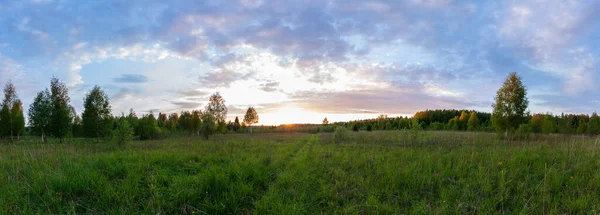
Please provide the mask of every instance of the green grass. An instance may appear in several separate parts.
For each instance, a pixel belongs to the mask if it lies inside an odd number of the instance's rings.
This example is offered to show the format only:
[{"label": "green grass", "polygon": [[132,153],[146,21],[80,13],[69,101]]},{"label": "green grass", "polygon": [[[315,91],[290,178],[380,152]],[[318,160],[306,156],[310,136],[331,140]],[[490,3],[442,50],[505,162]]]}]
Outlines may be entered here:
[{"label": "green grass", "polygon": [[120,148],[110,144],[38,144],[26,139],[18,143],[0,145],[0,213],[34,214],[38,213],[81,214],[278,214],[452,214],[481,213],[555,214],[600,213],[600,154],[598,141],[593,138],[574,136],[548,136],[529,141],[499,141],[490,133],[386,131],[351,133],[346,141],[335,144],[331,134],[306,135],[302,134],[238,134],[217,136],[208,141],[194,138],[176,138],[159,141],[135,142]]}]

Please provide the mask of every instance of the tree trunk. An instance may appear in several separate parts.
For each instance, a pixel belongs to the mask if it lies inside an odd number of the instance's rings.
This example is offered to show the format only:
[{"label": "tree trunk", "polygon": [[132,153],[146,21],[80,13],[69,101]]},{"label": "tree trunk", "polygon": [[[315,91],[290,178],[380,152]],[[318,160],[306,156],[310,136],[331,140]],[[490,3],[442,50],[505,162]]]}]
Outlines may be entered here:
[{"label": "tree trunk", "polygon": [[41,136],[42,140],[42,144],[46,143],[45,142],[44,137],[44,133],[42,130],[42,135]]}]

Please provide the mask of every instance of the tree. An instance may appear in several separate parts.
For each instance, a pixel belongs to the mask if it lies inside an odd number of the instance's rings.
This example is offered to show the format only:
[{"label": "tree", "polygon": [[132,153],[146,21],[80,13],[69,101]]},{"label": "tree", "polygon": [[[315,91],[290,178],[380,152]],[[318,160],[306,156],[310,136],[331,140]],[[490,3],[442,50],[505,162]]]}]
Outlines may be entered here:
[{"label": "tree", "polygon": [[82,114],[82,120],[84,131],[86,137],[91,137],[96,138],[96,141],[99,142],[99,138],[108,136],[112,128],[109,127],[110,123],[111,113],[111,107],[109,103],[109,99],[106,93],[101,90],[99,86],[95,86],[86,96],[84,100],[84,110]]},{"label": "tree", "polygon": [[20,139],[20,137],[25,131],[25,120],[23,112],[22,102],[18,99],[14,102],[14,104],[11,110],[12,122],[12,135],[17,136],[17,139]]},{"label": "tree", "polygon": [[476,113],[474,111],[470,113],[470,117],[469,117],[467,126],[467,130],[472,131],[474,131],[478,129],[479,125],[479,120]]},{"label": "tree", "polygon": [[590,118],[587,129],[587,134],[590,135],[599,135],[600,133],[600,117],[594,112]]},{"label": "tree", "polygon": [[240,128],[241,127],[240,122],[237,116],[236,115],[233,125],[233,129],[234,131],[238,131]]},{"label": "tree", "polygon": [[[15,107],[17,101],[19,101],[17,95],[16,90],[14,86],[10,80],[6,84],[4,90],[4,99],[0,104],[1,108],[0,113],[0,137],[6,137],[10,136],[11,140],[15,134],[17,128],[14,127],[15,123],[14,120],[16,116],[11,112]],[[22,115],[22,110],[20,114]]]},{"label": "tree", "polygon": [[53,136],[57,138],[63,139],[69,135],[71,131],[71,126],[72,120],[70,112],[70,104],[69,106],[70,99],[68,93],[68,89],[66,85],[58,80],[56,77],[53,77],[51,81],[50,95],[51,107],[51,119],[50,123],[51,123],[50,131]]},{"label": "tree", "polygon": [[467,126],[469,118],[469,114],[465,111],[462,111],[460,116],[458,120],[459,128],[461,130],[467,130]]},{"label": "tree", "polygon": [[542,133],[546,134],[550,134],[556,132],[556,128],[557,129],[552,116],[550,115],[546,115],[543,120],[542,125]]},{"label": "tree", "polygon": [[215,122],[215,118],[213,114],[208,113],[204,113],[203,115],[202,113],[202,122],[200,128],[200,132],[205,139],[208,139],[210,135],[214,134],[217,128],[217,126]]},{"label": "tree", "polygon": [[326,118],[328,117],[325,117],[322,123],[324,125],[328,125],[329,123],[328,119]]},{"label": "tree", "polygon": [[44,143],[46,134],[50,130],[51,122],[51,118],[52,104],[50,96],[50,92],[47,89],[38,93],[33,102],[30,106],[28,113],[29,125],[32,131],[41,135],[42,143]]},{"label": "tree", "polygon": [[250,133],[252,133],[252,129],[251,125],[259,122],[259,117],[255,109],[252,106],[248,108],[246,113],[244,117],[244,123],[248,125],[250,128]]},{"label": "tree", "polygon": [[10,111],[9,105],[5,103],[4,102],[1,106],[0,113],[0,138],[3,138],[11,136],[12,124],[12,119]]},{"label": "tree", "polygon": [[227,108],[225,104],[225,101],[218,91],[217,93],[212,94],[209,99],[209,102],[206,107],[206,112],[213,115],[217,123],[218,122],[226,122]]},{"label": "tree", "polygon": [[156,139],[161,136],[157,121],[152,112],[148,114],[143,116],[139,123],[140,137],[140,139],[144,140],[151,139]]},{"label": "tree", "polygon": [[134,132],[128,121],[125,117],[121,117],[116,123],[116,128],[113,132],[112,138],[113,142],[121,146],[124,144],[131,142],[133,138]]},{"label": "tree", "polygon": [[497,92],[495,99],[495,104],[493,104],[492,122],[497,132],[512,132],[517,129],[519,125],[525,123],[529,114],[526,110],[528,106],[527,91],[520,78],[514,71],[505,80],[502,87]]}]

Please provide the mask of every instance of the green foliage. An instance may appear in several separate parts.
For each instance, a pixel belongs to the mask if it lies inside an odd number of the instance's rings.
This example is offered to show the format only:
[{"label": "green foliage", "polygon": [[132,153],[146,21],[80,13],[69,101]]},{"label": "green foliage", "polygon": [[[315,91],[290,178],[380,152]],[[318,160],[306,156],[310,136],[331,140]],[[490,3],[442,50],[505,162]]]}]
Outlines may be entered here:
[{"label": "green foliage", "polygon": [[158,126],[158,124],[152,112],[151,114],[146,115],[140,119],[139,124],[140,135],[140,139],[144,140],[153,139],[158,139],[162,138],[162,135],[161,130]]},{"label": "green foliage", "polygon": [[354,124],[356,123],[352,124],[351,129],[353,130],[351,131],[358,132],[359,131],[359,127],[358,124]]},{"label": "green foliage", "polygon": [[333,136],[334,142],[339,144],[345,142],[349,140],[350,136],[349,132],[344,127],[340,126],[338,126],[337,128],[336,126]]},{"label": "green foliage", "polygon": [[479,129],[479,120],[475,112],[471,112],[468,121],[467,126],[467,130],[470,131],[475,131]]},{"label": "green foliage", "polygon": [[1,105],[0,114],[0,138],[4,138],[12,136],[11,135],[11,128],[12,130],[11,123],[12,120],[11,117],[10,109],[8,104],[3,104]]},{"label": "green foliage", "polygon": [[133,138],[134,132],[127,119],[123,117],[117,120],[115,130],[112,131],[112,142],[120,146],[131,142]]},{"label": "green foliage", "polygon": [[236,115],[233,125],[233,129],[234,131],[238,131],[241,127],[240,122],[237,116]]},{"label": "green foliage", "polygon": [[429,129],[430,130],[444,130],[444,124],[440,122],[434,122],[430,124]]},{"label": "green foliage", "polygon": [[329,123],[328,119],[326,118],[328,117],[325,117],[322,123],[324,125],[328,125]]},{"label": "green foliage", "polygon": [[532,138],[533,132],[533,127],[529,124],[521,124],[517,129],[515,132],[515,137],[518,139],[526,140]]},{"label": "green foliage", "polygon": [[68,88],[65,84],[61,82],[54,76],[51,81],[50,96],[51,105],[50,124],[51,124],[50,131],[53,136],[62,140],[67,137],[71,135],[72,124],[71,111],[69,103],[70,99],[68,93]]},{"label": "green foliage", "polygon": [[528,118],[528,114],[526,111],[528,106],[527,91],[520,78],[514,71],[505,80],[502,87],[497,92],[495,99],[495,104],[493,104],[492,122],[497,132],[513,131],[518,128],[521,124],[526,123]]},{"label": "green foliage", "polygon": [[[259,122],[259,117],[256,111],[253,107],[249,107],[244,117],[244,123],[249,126],[250,126],[253,124],[255,124]],[[250,127],[250,133],[252,133],[252,128]]]},{"label": "green foliage", "polygon": [[45,138],[46,134],[50,131],[51,121],[52,104],[50,96],[50,93],[47,89],[38,93],[34,99],[33,103],[30,106],[28,113],[29,125],[33,133],[41,135],[42,142],[45,142]]},{"label": "green foliage", "polygon": [[208,139],[210,135],[214,134],[216,132],[217,128],[216,118],[212,115],[214,114],[206,113],[202,115],[202,123],[200,127],[200,132],[202,136],[206,139]]},{"label": "green foliage", "polygon": [[13,140],[15,136],[18,137],[25,132],[25,124],[23,112],[22,102],[18,98],[15,88],[10,79],[6,84],[4,90],[4,98],[0,106],[0,138],[9,137]]},{"label": "green foliage", "polygon": [[594,112],[590,118],[587,129],[587,134],[590,135],[599,135],[600,133],[600,117]]},{"label": "green foliage", "polygon": [[546,134],[550,134],[556,132],[556,126],[551,115],[546,115],[543,120],[542,123],[542,133]]},{"label": "green foliage", "polygon": [[371,128],[374,127],[370,124],[368,124],[366,128],[366,131],[370,132],[374,129]]},{"label": "green foliage", "polygon": [[112,128],[111,121],[111,108],[107,94],[102,91],[99,86],[95,86],[85,97],[84,102],[84,110],[82,114],[82,123],[84,131],[85,137],[95,138],[98,142],[100,138],[107,137],[110,133]]},{"label": "green foliage", "polygon": [[353,144],[333,144],[328,135],[281,134],[227,135],[207,141],[196,138],[187,138],[153,141],[133,142],[117,149],[109,144],[31,144],[37,140],[26,137],[17,144],[0,145],[0,197],[0,213],[5,214],[289,214],[486,214],[493,212],[512,214],[595,214],[600,212],[600,186],[594,182],[598,174],[590,174],[600,168],[600,154],[594,150],[596,139],[586,137],[542,136],[540,140],[515,141],[494,139],[493,134],[468,132],[424,132],[419,145],[411,145],[410,132],[363,132],[350,135],[348,141]]},{"label": "green foliage", "polygon": [[215,123],[216,122],[224,122],[226,121],[227,111],[227,107],[226,107],[224,98],[221,96],[219,92],[215,92],[217,93],[212,94],[209,99],[209,103],[207,104],[205,112],[209,114],[213,115]]}]

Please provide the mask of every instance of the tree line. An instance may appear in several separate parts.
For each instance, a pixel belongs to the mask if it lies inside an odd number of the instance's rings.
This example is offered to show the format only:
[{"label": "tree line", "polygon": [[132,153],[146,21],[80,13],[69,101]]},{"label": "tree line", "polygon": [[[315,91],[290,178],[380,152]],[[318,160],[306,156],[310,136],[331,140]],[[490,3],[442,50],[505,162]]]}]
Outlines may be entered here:
[{"label": "tree line", "polygon": [[[120,116],[113,116],[109,98],[105,92],[98,86],[94,86],[85,96],[83,102],[83,111],[80,116],[70,104],[69,88],[54,76],[50,82],[50,88],[37,93],[28,110],[28,130],[30,134],[40,136],[43,143],[49,137],[58,139],[63,142],[71,138],[93,138],[97,142],[109,140],[122,144],[135,139],[146,140],[164,138],[175,132],[207,138],[211,135],[218,133],[237,132],[243,132],[251,125],[257,123],[259,119],[256,110],[250,106],[242,122],[236,117],[234,122],[226,122],[227,110],[224,98],[217,92],[211,95],[208,103],[203,110],[182,111],[181,114],[174,113],[168,114],[160,112],[156,115],[152,112],[138,116],[132,108],[126,116],[123,112]],[[1,104],[0,117],[0,138],[13,140],[26,133],[22,103],[18,98],[16,90],[12,82],[8,81],[4,89],[5,97]]]},{"label": "tree line", "polygon": [[[132,108],[127,115],[113,116],[109,99],[106,93],[98,86],[93,87],[85,96],[83,103],[84,108],[80,117],[71,105],[67,86],[54,76],[50,82],[50,88],[38,92],[30,106],[28,113],[29,133],[40,136],[43,143],[47,137],[63,140],[75,137],[93,138],[98,142],[109,139],[119,143],[127,142],[133,139],[147,140],[164,138],[173,133],[182,133],[192,136],[201,136],[205,138],[217,133],[240,132],[252,131],[252,125],[259,122],[258,112],[252,107],[248,108],[242,122],[236,116],[234,121],[226,122],[227,110],[224,98],[217,92],[211,95],[204,110],[190,110],[179,113],[159,113],[155,116],[152,112],[138,116]],[[496,132],[505,136],[514,134],[527,137],[533,133],[554,134],[552,133],[600,135],[600,118],[595,112],[591,116],[584,114],[563,114],[556,116],[549,114],[530,114],[527,110],[528,104],[527,91],[519,76],[511,72],[497,92],[492,114],[470,110],[456,110],[452,109],[419,111],[411,117],[389,117],[383,114],[374,119],[369,119],[330,123],[326,117],[321,125],[303,124],[260,127],[259,132],[305,132],[310,133],[333,132],[335,127],[346,127],[353,131],[392,130],[413,129]],[[0,118],[0,138],[14,140],[26,133],[22,103],[12,82],[8,81],[4,88],[4,98],[1,103]]]}]

